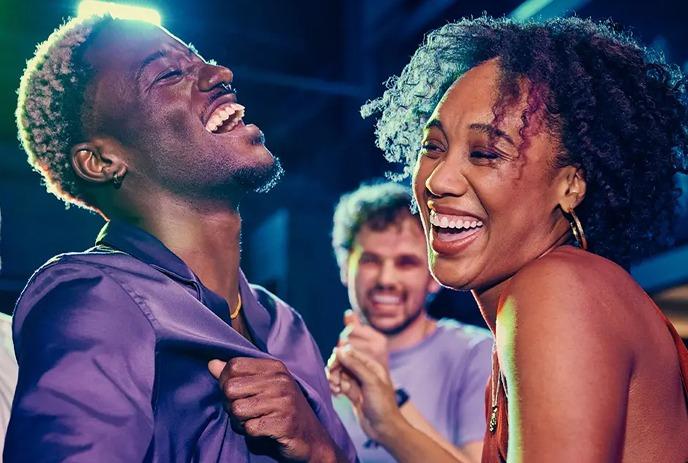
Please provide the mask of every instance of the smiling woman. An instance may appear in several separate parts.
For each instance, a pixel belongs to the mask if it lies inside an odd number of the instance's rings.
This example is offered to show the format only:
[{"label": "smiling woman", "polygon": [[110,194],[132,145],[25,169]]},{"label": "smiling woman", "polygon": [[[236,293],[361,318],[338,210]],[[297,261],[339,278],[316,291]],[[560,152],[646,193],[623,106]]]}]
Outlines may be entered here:
[{"label": "smiling woman", "polygon": [[[676,204],[672,175],[685,170],[688,135],[686,81],[679,71],[607,24],[572,18],[530,24],[484,17],[451,23],[429,34],[399,77],[390,80],[386,94],[362,108],[364,115],[382,113],[377,125],[377,142],[391,161],[405,163],[407,175],[413,172],[414,191],[428,243],[430,269],[440,284],[456,289],[471,290],[496,338],[492,377],[487,392],[484,462],[606,462],[685,461],[688,455],[688,353],[674,329],[625,270],[632,261],[669,245]],[[373,361],[352,350],[337,353],[353,379],[348,394],[365,403],[371,416],[383,416],[374,429],[375,437],[402,463],[432,456],[432,461],[457,461],[414,432],[397,412],[374,410],[376,404],[389,404],[390,386]]]}]

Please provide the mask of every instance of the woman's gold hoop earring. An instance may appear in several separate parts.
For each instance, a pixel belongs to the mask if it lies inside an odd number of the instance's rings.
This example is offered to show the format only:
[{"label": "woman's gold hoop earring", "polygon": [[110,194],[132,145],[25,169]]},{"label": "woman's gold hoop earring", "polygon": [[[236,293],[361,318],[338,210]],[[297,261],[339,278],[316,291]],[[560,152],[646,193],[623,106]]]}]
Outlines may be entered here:
[{"label": "woman's gold hoop earring", "polygon": [[570,216],[569,223],[571,227],[574,236],[580,248],[584,250],[588,250],[588,243],[581,223],[573,208],[568,209],[568,215]]}]

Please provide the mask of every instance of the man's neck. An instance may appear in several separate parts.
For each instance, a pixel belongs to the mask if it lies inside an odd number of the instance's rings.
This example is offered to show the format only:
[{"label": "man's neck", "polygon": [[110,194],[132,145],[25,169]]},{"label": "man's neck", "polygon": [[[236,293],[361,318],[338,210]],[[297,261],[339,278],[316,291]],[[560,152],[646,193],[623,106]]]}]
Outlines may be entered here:
[{"label": "man's neck", "polygon": [[388,347],[389,352],[393,352],[408,348],[418,344],[435,331],[437,325],[436,321],[427,316],[428,315],[424,312],[419,316],[404,330],[394,335],[387,335]]},{"label": "man's neck", "polygon": [[154,209],[137,217],[128,217],[127,220],[147,231],[164,243],[170,250],[183,260],[200,279],[205,286],[226,299],[231,308],[236,307],[238,302],[238,280],[240,255],[241,218],[238,209],[218,206],[200,208],[181,201],[157,201]]}]

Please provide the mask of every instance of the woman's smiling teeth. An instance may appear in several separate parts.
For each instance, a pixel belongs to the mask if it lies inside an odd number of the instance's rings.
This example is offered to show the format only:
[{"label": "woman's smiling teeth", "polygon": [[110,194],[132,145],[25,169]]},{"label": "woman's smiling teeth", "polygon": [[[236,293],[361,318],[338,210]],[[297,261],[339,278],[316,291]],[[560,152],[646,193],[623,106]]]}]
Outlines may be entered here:
[{"label": "woman's smiling teeth", "polygon": [[483,226],[483,222],[475,217],[469,216],[462,216],[438,213],[434,210],[430,210],[430,220],[433,230],[432,239],[436,240],[440,243],[443,242],[447,243],[451,242],[458,243],[476,234],[482,230]]},{"label": "woman's smiling teeth", "polygon": [[225,133],[230,131],[239,124],[243,117],[245,112],[245,107],[237,103],[226,103],[228,104],[221,105],[213,111],[204,128],[209,132],[214,133]]},{"label": "woman's smiling teeth", "polygon": [[483,226],[483,222],[473,217],[467,216],[457,216],[445,214],[440,214],[431,209],[430,214],[430,222],[433,226],[444,229],[471,229],[481,227]]}]

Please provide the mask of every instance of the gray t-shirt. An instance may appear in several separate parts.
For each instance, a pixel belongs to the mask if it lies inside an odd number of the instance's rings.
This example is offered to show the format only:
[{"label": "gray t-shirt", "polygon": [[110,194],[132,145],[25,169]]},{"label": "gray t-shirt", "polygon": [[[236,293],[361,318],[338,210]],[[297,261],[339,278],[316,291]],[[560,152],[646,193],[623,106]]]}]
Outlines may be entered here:
[{"label": "gray t-shirt", "polygon": [[[482,441],[486,427],[484,407],[485,388],[490,374],[492,341],[489,331],[447,319],[437,321],[437,329],[417,345],[390,353],[389,362],[391,376],[396,387],[402,387],[410,395],[410,400],[433,427],[449,441],[458,447],[474,441]],[[395,461],[385,449],[368,439],[358,424],[349,401],[342,395],[334,399],[335,408],[351,437],[362,463],[386,463]]]}]

